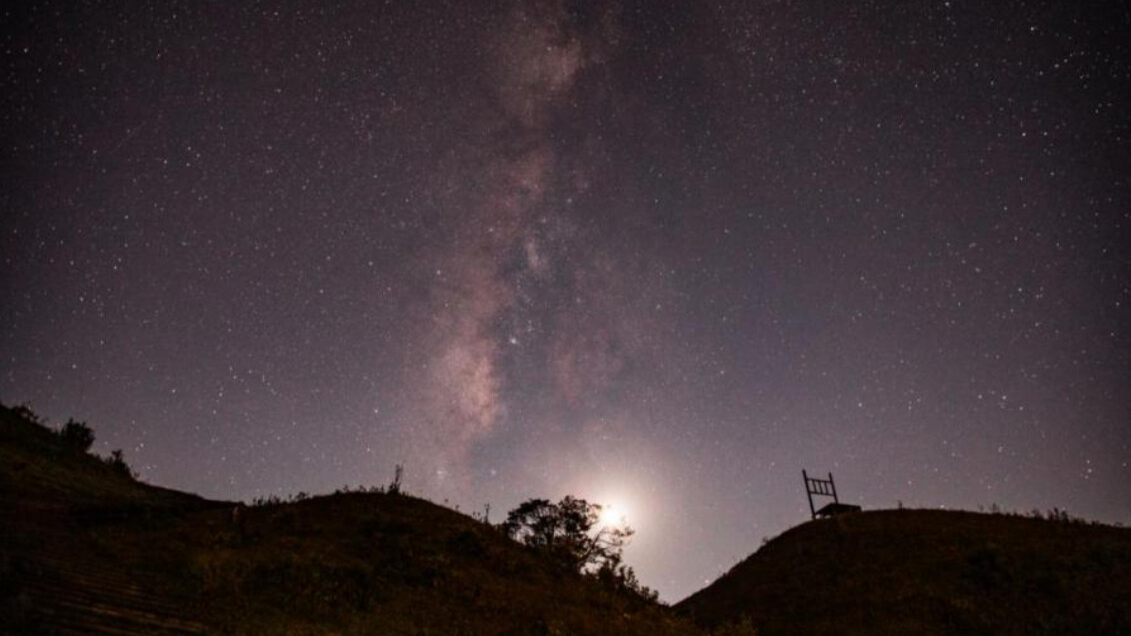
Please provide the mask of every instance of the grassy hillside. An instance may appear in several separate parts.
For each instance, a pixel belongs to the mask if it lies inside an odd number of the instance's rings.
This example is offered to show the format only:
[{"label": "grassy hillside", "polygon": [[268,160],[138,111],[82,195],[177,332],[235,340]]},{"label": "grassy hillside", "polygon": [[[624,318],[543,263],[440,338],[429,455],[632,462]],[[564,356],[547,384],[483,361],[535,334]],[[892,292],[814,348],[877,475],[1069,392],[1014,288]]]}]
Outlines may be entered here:
[{"label": "grassy hillside", "polygon": [[858,513],[803,524],[772,540],[717,581],[677,605],[676,610],[709,627],[746,616],[761,636],[839,634],[1005,635],[1059,634],[1104,635],[1131,634],[1131,530],[1066,521],[949,511],[896,510]]},{"label": "grassy hillside", "polygon": [[[314,634],[320,633],[425,634],[516,634],[689,633],[691,627],[670,617],[661,607],[640,601],[562,569],[514,543],[492,527],[455,512],[409,496],[377,493],[350,493],[243,510],[245,522],[233,525],[230,511],[220,511],[163,530],[159,535],[162,545],[173,545],[188,557],[187,567],[200,587],[201,602],[209,608],[218,625],[235,633]],[[152,536],[134,534],[118,543],[126,550],[143,550]]]},{"label": "grassy hillside", "polygon": [[0,496],[7,502],[17,501],[40,506],[82,508],[111,507],[157,507],[191,508],[205,503],[201,497],[137,482],[129,473],[127,466],[116,467],[107,460],[71,447],[55,431],[40,423],[34,413],[21,407],[11,408],[0,405]]},{"label": "grassy hillside", "polygon": [[121,467],[69,447],[27,412],[0,408],[0,538],[0,633],[229,634],[692,634],[700,631],[663,607],[597,581],[563,569],[502,535],[497,529],[456,512],[410,496],[377,492],[356,492],[248,507],[212,501],[135,482]]}]

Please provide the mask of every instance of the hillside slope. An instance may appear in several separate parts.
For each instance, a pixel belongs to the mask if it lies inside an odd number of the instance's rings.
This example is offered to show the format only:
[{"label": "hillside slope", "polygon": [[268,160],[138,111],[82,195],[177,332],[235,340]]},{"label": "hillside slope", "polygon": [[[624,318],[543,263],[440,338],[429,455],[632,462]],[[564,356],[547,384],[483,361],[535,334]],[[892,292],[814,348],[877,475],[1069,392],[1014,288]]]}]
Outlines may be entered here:
[{"label": "hillside slope", "polygon": [[26,412],[0,407],[0,628],[0,633],[39,634],[608,634],[694,634],[700,631],[662,607],[559,567],[500,534],[497,529],[456,512],[410,496],[376,492],[354,492],[260,506],[238,507],[139,483],[95,457],[68,448]]},{"label": "hillside slope", "polygon": [[926,510],[896,510],[858,513],[803,524],[774,539],[714,583],[676,605],[676,610],[709,627],[748,616],[760,636],[886,634],[956,635],[1001,634],[1131,634],[1131,529],[1014,516]]}]

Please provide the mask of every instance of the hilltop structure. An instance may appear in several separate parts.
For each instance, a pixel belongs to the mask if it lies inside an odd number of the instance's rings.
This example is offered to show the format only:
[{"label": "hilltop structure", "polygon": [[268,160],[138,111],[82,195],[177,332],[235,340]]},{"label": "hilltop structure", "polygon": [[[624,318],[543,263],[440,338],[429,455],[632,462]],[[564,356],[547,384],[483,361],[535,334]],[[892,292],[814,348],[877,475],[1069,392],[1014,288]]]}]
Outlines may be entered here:
[{"label": "hilltop structure", "polygon": [[[851,512],[860,512],[861,506],[840,503],[831,471],[827,480],[809,477],[803,468],[803,477],[805,484],[809,506],[811,511],[812,518],[830,517]],[[814,495],[830,497],[834,500],[819,509],[815,508],[813,499]]]}]

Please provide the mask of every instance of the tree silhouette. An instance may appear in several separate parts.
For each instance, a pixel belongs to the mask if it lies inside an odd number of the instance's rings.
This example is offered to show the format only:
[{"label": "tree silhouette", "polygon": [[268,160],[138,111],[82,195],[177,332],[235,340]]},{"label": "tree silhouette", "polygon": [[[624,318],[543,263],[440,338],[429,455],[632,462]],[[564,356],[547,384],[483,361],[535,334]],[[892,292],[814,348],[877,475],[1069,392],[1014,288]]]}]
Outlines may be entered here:
[{"label": "tree silhouette", "polygon": [[60,440],[68,447],[80,452],[86,452],[91,448],[95,440],[95,436],[91,428],[83,422],[79,422],[70,418],[57,434]]},{"label": "tree silhouette", "polygon": [[544,499],[530,499],[511,510],[501,528],[510,537],[537,550],[544,552],[570,569],[581,572],[597,572],[603,569],[616,568],[620,564],[623,547],[635,531],[626,526],[614,527],[597,527],[602,507],[579,498],[567,496],[556,504]]}]

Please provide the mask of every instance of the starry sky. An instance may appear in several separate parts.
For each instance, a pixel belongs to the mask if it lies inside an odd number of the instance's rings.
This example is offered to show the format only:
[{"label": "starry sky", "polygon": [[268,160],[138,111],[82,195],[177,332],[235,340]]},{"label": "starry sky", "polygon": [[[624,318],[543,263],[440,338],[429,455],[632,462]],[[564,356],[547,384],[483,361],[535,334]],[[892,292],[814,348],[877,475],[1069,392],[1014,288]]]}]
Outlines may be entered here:
[{"label": "starry sky", "polygon": [[30,405],[56,423],[72,416],[93,425],[101,452],[120,447],[145,480],[226,500],[387,483],[402,462],[408,491],[498,520],[523,498],[572,494],[616,506],[638,531],[626,555],[643,581],[673,602],[701,587],[774,535],[809,518],[800,472],[834,472],[843,500],[867,507],[1062,508],[1088,518],[1131,523],[1131,105],[1131,14],[1124,3],[563,0],[200,2],[27,2],[0,10],[0,267],[0,400]]}]

